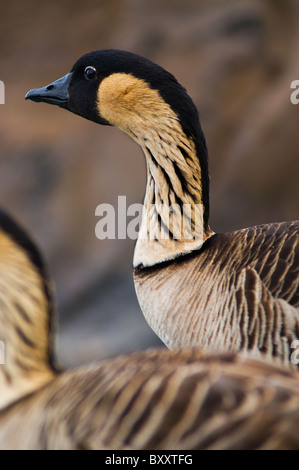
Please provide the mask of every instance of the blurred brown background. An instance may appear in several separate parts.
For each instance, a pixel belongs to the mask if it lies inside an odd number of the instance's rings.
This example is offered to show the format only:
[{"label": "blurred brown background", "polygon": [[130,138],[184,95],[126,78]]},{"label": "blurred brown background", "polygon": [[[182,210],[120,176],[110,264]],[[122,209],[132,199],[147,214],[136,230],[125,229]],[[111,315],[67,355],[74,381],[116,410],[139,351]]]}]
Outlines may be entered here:
[{"label": "blurred brown background", "polygon": [[60,314],[60,326],[57,352],[59,360],[67,366],[111,355],[161,344],[144,320],[135,297],[131,266],[135,241],[128,240],[98,240],[95,236],[95,207],[102,202],[116,204],[118,195],[127,195],[127,203],[142,202],[146,179],[144,158],[140,149],[126,136],[116,129],[98,126],[58,108],[24,101],[24,95],[29,89],[46,85],[67,73],[80,55],[91,50],[103,48],[126,49],[146,56],[171,71],[186,88],[198,107],[209,148],[211,184],[211,226],[216,231],[226,231],[261,223],[298,218],[299,130],[299,107],[290,103],[290,82],[299,78],[298,60],[299,44],[299,9],[297,0],[208,0],[99,0],[42,2],[35,0],[0,0],[0,78],[5,84],[5,105],[0,105],[0,204],[18,218],[35,237],[44,252],[57,286],[57,296]]}]

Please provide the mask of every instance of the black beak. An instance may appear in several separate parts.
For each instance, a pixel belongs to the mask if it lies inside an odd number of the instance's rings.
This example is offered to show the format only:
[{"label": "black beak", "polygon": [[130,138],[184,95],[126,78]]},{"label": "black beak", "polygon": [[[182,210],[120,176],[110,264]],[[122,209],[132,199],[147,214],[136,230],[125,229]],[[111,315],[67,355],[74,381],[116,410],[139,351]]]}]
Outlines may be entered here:
[{"label": "black beak", "polygon": [[68,105],[69,95],[68,90],[69,84],[73,73],[68,73],[68,74],[52,83],[42,88],[36,89],[31,90],[26,94],[25,99],[29,99],[33,101],[40,102],[44,102],[62,107],[67,109]]}]

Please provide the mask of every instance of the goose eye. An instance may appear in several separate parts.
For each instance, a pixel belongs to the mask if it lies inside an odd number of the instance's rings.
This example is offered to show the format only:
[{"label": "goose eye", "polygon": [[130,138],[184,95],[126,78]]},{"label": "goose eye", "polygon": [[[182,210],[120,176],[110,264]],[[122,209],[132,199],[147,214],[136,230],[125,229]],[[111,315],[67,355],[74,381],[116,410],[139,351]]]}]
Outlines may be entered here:
[{"label": "goose eye", "polygon": [[87,66],[84,71],[84,76],[85,74],[86,79],[90,80],[94,80],[96,78],[97,74],[97,73],[96,69],[92,66]]}]

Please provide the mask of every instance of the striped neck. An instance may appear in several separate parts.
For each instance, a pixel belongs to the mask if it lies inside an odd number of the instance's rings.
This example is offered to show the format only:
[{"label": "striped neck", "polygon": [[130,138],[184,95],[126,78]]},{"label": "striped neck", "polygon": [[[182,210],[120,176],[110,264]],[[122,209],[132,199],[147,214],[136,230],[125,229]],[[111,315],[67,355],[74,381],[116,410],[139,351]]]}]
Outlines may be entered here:
[{"label": "striped neck", "polygon": [[151,266],[164,261],[170,260],[199,248],[212,233],[208,226],[208,192],[209,182],[207,158],[207,151],[196,108],[187,93],[171,75],[159,68],[154,67],[156,78],[150,73],[153,67],[151,63],[149,73],[153,79],[148,81],[128,73],[112,73],[102,80],[97,93],[97,110],[100,118],[124,131],[141,146],[145,154],[147,166],[147,184],[141,224],[134,254],[134,267],[143,266]]},{"label": "striped neck", "polygon": [[0,231],[0,245],[1,249],[0,266],[0,339],[2,347],[2,355],[0,369],[0,410],[19,399],[39,388],[53,378],[54,373],[51,364],[52,345],[51,341],[49,315],[49,301],[45,293],[44,281],[29,260],[26,255],[10,238],[2,236]]},{"label": "striped neck", "polygon": [[167,126],[152,127],[147,135],[142,138],[134,137],[144,151],[147,165],[147,183],[140,229],[134,255],[134,267],[143,266],[152,266],[159,263],[170,260],[200,248],[206,239],[210,237],[213,233],[205,222],[208,209],[205,205],[205,196],[203,192],[204,179],[208,178],[208,174],[203,174],[196,146],[192,139],[186,137],[176,116],[167,116]]}]

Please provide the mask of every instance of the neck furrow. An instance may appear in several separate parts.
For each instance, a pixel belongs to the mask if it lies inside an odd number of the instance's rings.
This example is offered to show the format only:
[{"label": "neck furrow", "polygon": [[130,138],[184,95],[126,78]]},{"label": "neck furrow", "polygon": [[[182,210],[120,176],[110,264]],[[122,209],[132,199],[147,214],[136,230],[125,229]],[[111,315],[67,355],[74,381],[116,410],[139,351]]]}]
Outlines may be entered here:
[{"label": "neck furrow", "polygon": [[196,152],[195,145],[182,134],[175,138],[168,134],[164,138],[160,135],[154,139],[145,139],[140,143],[146,156],[147,168],[147,183],[141,224],[134,256],[134,266],[149,266],[173,259],[179,256],[200,248],[205,240],[213,233],[209,229],[205,230],[204,213],[205,209],[202,196],[202,177],[200,163]]}]

